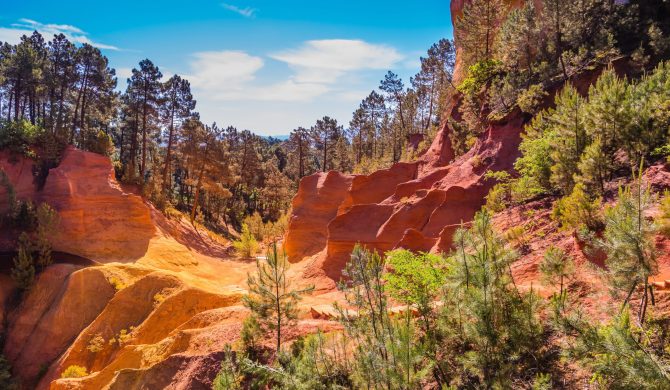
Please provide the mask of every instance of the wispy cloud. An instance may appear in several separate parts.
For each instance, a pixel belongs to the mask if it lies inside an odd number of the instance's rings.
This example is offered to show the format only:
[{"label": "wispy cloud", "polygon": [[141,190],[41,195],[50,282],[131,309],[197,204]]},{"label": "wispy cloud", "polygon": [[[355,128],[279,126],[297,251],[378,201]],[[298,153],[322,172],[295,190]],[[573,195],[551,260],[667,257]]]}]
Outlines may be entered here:
[{"label": "wispy cloud", "polygon": [[34,31],[40,32],[48,41],[53,35],[64,34],[71,42],[82,44],[86,43],[101,49],[114,50],[120,50],[118,47],[93,41],[89,38],[87,33],[75,26],[64,24],[46,24],[26,18],[23,18],[14,23],[9,27],[0,27],[0,41],[12,43],[18,43],[22,35],[29,35]]},{"label": "wispy cloud", "polygon": [[[266,64],[264,58],[237,51],[202,52],[194,54],[190,67],[192,71],[188,77],[194,87],[198,89],[198,95],[208,99],[223,101],[238,101],[243,100],[289,102],[307,102],[336,90],[338,84],[349,76],[355,76],[361,71],[373,69],[389,69],[405,58],[395,49],[385,45],[377,45],[358,40],[312,40],[304,43],[300,47],[271,54],[267,57],[287,64],[293,72],[286,78],[263,83],[258,81],[256,75]],[[353,96],[340,96],[348,101]],[[360,100],[360,94],[355,95]]]},{"label": "wispy cloud", "polygon": [[330,84],[336,82],[338,78],[347,73],[362,70],[377,69],[381,70],[390,68],[404,57],[394,48],[384,45],[373,44],[360,40],[330,39],[332,40],[312,40],[305,42],[301,47],[273,54],[269,57],[286,63],[296,71],[295,80],[303,82],[314,82]]},{"label": "wispy cloud", "polygon": [[231,11],[247,18],[251,18],[255,17],[257,10],[257,9],[249,7],[246,7],[242,8],[231,4],[225,3],[221,3],[221,6],[227,10]]}]

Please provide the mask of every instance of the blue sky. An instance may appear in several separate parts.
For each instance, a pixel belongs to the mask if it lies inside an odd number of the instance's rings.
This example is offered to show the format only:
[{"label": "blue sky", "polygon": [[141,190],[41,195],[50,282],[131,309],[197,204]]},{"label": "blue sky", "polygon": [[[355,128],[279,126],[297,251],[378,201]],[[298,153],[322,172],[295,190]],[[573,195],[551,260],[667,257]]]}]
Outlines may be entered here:
[{"label": "blue sky", "polygon": [[375,88],[388,69],[400,74],[406,82],[418,69],[418,60],[431,44],[443,37],[452,37],[448,0],[423,0],[415,2],[390,0],[326,1],[302,1],[282,0],[168,1],[120,0],[105,4],[95,1],[6,1],[0,15],[0,41],[16,41],[23,32],[36,29],[50,36],[55,32],[63,32],[77,42],[89,42],[101,48],[119,74],[119,86],[124,89],[129,72],[141,59],[148,58],[158,65],[166,76],[180,74],[191,81],[199,112],[204,122],[217,122],[221,127],[230,125],[268,135],[287,134],[297,126],[310,127],[320,116],[329,115],[346,125],[359,101]]}]

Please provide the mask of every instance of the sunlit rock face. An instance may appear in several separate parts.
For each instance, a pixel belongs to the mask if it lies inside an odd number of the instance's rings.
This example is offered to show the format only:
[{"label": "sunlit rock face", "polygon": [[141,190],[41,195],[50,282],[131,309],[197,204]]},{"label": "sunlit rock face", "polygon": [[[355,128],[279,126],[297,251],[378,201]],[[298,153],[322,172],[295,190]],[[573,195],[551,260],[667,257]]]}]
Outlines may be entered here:
[{"label": "sunlit rock face", "polygon": [[[149,241],[155,232],[150,215],[150,210],[141,197],[123,190],[115,179],[110,159],[104,156],[68,147],[64,152],[62,160],[58,166],[50,170],[41,189],[35,174],[36,170],[32,161],[21,156],[12,156],[5,152],[0,155],[0,167],[6,172],[19,200],[32,200],[35,204],[46,202],[59,212],[60,223],[53,241],[55,249],[86,257],[98,262],[121,261],[130,261],[138,259],[146,252]],[[3,187],[0,191],[0,210],[7,210],[7,200],[6,191]]]}]

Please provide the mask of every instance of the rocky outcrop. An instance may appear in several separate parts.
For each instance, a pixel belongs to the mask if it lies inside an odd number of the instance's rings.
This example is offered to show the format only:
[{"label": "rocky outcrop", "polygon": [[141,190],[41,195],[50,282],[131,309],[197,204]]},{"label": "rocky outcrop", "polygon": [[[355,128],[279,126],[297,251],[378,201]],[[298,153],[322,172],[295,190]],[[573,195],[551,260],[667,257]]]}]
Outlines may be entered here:
[{"label": "rocky outcrop", "polygon": [[[453,232],[463,222],[468,222],[481,207],[489,190],[494,183],[483,176],[487,170],[510,170],[517,157],[521,131],[527,118],[520,111],[514,111],[503,121],[491,125],[485,135],[474,148],[464,155],[454,159],[448,136],[449,128],[445,126],[438,134],[427,152],[417,162],[396,164],[390,168],[367,175],[343,175],[335,172],[319,173],[303,179],[293,204],[286,244],[293,262],[321,251],[322,261],[315,263],[325,275],[334,280],[338,279],[353,247],[357,243],[382,252],[398,247],[421,251],[445,251],[450,248]],[[339,201],[336,211],[333,205],[329,204],[328,210],[317,214],[311,210],[325,210],[322,200]],[[311,232],[313,239],[301,232]]]},{"label": "rocky outcrop", "polygon": [[[35,169],[32,161],[21,156],[12,156],[5,152],[0,155],[0,166],[6,173],[15,190],[18,200],[30,200],[36,203],[46,202],[56,209],[60,216],[60,224],[53,242],[56,250],[83,256],[99,262],[122,261],[130,261],[138,259],[146,253],[149,241],[154,235],[156,230],[151,220],[150,210],[141,197],[124,190],[115,179],[111,163],[107,157],[69,147],[65,151],[59,166],[50,170],[42,189],[39,187],[34,175]],[[7,209],[6,189],[0,187],[0,211]]]}]

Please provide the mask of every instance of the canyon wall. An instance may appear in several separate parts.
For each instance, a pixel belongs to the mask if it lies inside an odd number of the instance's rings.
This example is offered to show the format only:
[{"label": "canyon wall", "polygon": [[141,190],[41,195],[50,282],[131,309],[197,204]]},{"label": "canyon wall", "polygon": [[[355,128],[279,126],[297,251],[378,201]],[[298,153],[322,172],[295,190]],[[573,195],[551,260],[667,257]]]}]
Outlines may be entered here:
[{"label": "canyon wall", "polygon": [[[115,179],[110,159],[104,156],[67,147],[59,166],[50,170],[41,189],[35,174],[36,170],[33,161],[19,155],[11,155],[7,152],[0,153],[0,167],[4,170],[12,184],[18,200],[31,201],[37,205],[42,202],[46,202],[59,212],[60,223],[53,241],[55,250],[66,252],[89,258],[97,262],[106,262],[117,261],[124,262],[136,260],[146,253],[149,241],[155,235],[155,228],[151,220],[150,209],[141,197],[123,189]],[[7,211],[8,207],[6,189],[0,186],[0,211]],[[5,250],[13,247],[13,237],[4,237],[8,240],[0,240],[0,244]]]}]

